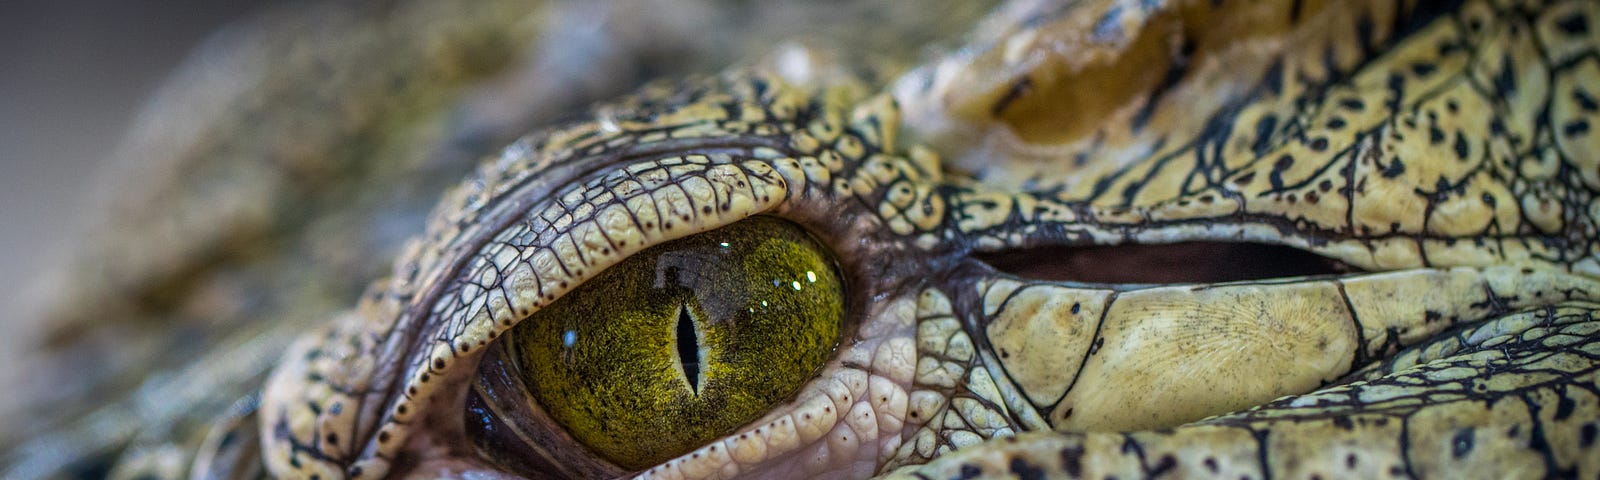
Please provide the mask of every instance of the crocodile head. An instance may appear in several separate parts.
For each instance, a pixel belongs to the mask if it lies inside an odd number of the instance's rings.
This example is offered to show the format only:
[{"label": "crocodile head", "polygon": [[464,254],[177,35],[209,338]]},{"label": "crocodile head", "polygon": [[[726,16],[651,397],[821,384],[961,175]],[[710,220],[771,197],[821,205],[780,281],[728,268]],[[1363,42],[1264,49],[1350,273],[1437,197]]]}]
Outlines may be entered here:
[{"label": "crocodile head", "polygon": [[259,393],[198,414],[209,433],[150,456],[124,454],[115,472],[153,471],[165,461],[197,475],[269,474],[293,478],[724,477],[1218,476],[1591,476],[1600,471],[1600,338],[1596,192],[1600,190],[1597,7],[1590,2],[1483,2],[1141,2],[1008,2],[977,24],[959,47],[904,72],[862,52],[787,46],[752,66],[657,83],[511,141],[443,196],[422,233],[401,244],[389,276],[371,284],[352,310],[293,317],[299,331],[262,343],[246,329],[221,353],[271,365],[229,377]]}]

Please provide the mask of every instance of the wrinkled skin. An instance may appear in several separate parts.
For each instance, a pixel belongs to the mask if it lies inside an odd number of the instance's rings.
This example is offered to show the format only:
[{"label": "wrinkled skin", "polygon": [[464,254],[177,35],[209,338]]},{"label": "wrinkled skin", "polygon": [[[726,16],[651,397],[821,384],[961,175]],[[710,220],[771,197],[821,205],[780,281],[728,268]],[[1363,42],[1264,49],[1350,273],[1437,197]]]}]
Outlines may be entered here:
[{"label": "wrinkled skin", "polygon": [[[403,478],[554,474],[572,476],[967,477],[984,475],[1294,477],[1593,477],[1600,473],[1600,271],[1595,194],[1600,188],[1600,9],[1594,2],[1484,2],[1441,3],[1163,2],[1002,5],[946,52],[910,70],[915,52],[874,57],[846,48],[788,46],[721,73],[664,80],[550,127],[534,112],[564,108],[537,94],[478,124],[526,134],[483,161],[434,208],[423,233],[401,244],[391,270],[354,301],[364,254],[336,254],[355,245],[394,245],[388,233],[356,227],[411,191],[386,186],[427,184],[427,165],[453,164],[480,152],[418,147],[391,127],[436,131],[389,118],[463,99],[420,86],[414,102],[354,111],[321,138],[282,124],[287,140],[179,146],[204,152],[276,152],[214,170],[223,180],[253,168],[282,174],[282,184],[184,190],[155,198],[197,211],[167,222],[135,220],[109,275],[82,291],[99,302],[62,315],[80,320],[58,343],[80,354],[106,342],[131,351],[128,373],[174,372],[129,394],[116,379],[83,382],[82,391],[125,394],[86,419],[38,427],[51,432],[6,457],[14,476],[84,474]],[[501,335],[631,253],[760,214],[796,222],[833,251],[847,286],[843,337],[830,362],[789,400],[719,440],[643,472],[627,471],[586,451],[491,376]],[[484,438],[468,419],[468,397],[487,397],[519,435],[545,431],[534,446]],[[584,83],[537,75],[507,81],[535,93]],[[476,70],[460,60],[421,78],[453,86]],[[351,190],[291,180],[339,178],[377,187]],[[210,192],[278,200],[192,202]],[[349,152],[342,163],[294,153]],[[101,318],[109,307],[132,312],[124,323]],[[911,19],[883,31],[929,31]],[[868,37],[831,37],[845,46],[871,44]],[[177,257],[206,252],[198,264]]]}]

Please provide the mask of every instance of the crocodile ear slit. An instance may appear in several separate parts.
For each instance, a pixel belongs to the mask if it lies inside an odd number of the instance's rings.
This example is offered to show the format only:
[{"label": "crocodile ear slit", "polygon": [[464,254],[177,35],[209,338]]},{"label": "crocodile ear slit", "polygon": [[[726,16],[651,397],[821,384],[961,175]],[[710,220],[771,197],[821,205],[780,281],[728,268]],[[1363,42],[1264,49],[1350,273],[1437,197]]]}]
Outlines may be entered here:
[{"label": "crocodile ear slit", "polygon": [[1354,273],[1360,270],[1342,262],[1288,246],[1238,242],[1183,242],[1157,245],[1081,246],[1051,246],[978,253],[974,256],[1000,272],[1028,279],[1096,284],[1168,284],[1232,282]]}]

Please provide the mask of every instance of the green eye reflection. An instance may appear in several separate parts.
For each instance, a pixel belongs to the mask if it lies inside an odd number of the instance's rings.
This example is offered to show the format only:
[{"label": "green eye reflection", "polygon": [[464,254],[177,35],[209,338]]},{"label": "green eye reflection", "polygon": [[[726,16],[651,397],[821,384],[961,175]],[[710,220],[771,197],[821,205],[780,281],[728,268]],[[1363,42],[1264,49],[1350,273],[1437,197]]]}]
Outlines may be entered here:
[{"label": "green eye reflection", "polygon": [[597,454],[625,468],[641,469],[701,446],[766,413],[816,374],[836,346],[843,311],[842,286],[827,251],[795,224],[760,215],[723,228],[657,246],[629,257],[515,327],[504,345],[530,391],[553,420]]}]

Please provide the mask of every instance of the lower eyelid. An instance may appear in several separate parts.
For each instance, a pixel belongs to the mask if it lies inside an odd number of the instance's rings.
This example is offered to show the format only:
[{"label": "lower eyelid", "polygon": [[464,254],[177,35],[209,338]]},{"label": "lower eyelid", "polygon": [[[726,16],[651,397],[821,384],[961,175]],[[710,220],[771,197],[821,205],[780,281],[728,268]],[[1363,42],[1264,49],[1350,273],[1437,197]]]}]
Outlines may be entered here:
[{"label": "lower eyelid", "polygon": [[[476,380],[467,395],[467,433],[479,454],[485,461],[516,472],[558,472],[570,478],[612,478],[626,474],[625,470],[596,459],[581,455],[561,455],[560,448],[583,448],[538,408],[526,408],[532,405],[531,396],[515,377],[501,348],[497,345],[486,352]],[[475,424],[475,407],[483,409],[488,416]],[[497,427],[504,430],[489,431]]]}]

